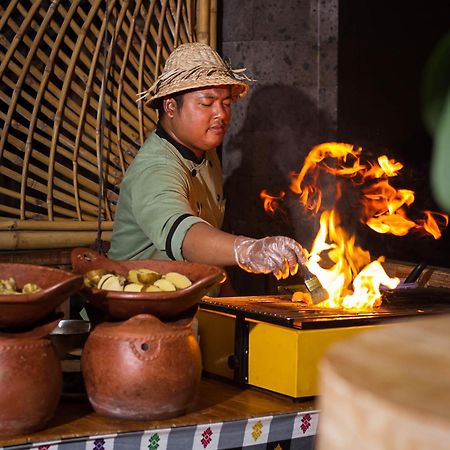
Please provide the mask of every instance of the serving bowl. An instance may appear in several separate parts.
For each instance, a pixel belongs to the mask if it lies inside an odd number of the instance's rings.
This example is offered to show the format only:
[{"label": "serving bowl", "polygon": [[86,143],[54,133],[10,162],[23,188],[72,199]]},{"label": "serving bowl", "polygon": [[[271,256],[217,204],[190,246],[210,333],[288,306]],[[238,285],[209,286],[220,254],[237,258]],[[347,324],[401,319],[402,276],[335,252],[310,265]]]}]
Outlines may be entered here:
[{"label": "serving bowl", "polygon": [[116,319],[128,319],[139,314],[150,314],[165,320],[172,319],[193,308],[206,293],[215,285],[225,280],[225,272],[219,267],[210,265],[180,261],[158,260],[134,260],[124,261],[112,260],[98,253],[86,248],[74,248],[71,254],[72,268],[75,273],[84,275],[91,270],[98,269],[105,269],[118,275],[126,276],[129,270],[147,268],[160,273],[177,272],[186,276],[192,281],[192,285],[186,288],[170,292],[130,292],[106,290],[83,286],[81,293],[91,305]]},{"label": "serving bowl", "polygon": [[46,317],[51,313],[71,295],[80,289],[83,283],[83,278],[81,275],[54,268],[29,264],[7,263],[0,263],[0,279],[14,278],[17,286],[20,290],[26,283],[36,283],[41,289],[40,291],[26,294],[0,294],[0,328],[5,329],[18,328],[34,324]]}]

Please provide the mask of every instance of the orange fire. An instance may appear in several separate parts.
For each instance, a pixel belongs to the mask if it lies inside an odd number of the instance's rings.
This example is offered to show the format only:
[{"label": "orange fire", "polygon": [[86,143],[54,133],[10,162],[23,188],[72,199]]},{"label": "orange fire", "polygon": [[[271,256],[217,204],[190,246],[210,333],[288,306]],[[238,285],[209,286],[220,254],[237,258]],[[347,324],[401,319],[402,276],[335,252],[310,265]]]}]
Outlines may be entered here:
[{"label": "orange fire", "polygon": [[260,198],[263,199],[264,203],[264,207],[265,211],[271,214],[273,214],[276,212],[280,205],[280,200],[281,202],[285,195],[284,191],[278,196],[273,196],[269,194],[268,194],[266,190],[262,190],[260,194]]},{"label": "orange fire", "polygon": [[[414,220],[408,216],[407,209],[415,200],[414,192],[407,189],[397,189],[390,184],[390,179],[397,176],[403,167],[401,163],[389,158],[385,155],[379,157],[376,162],[361,162],[362,149],[343,143],[330,142],[317,145],[310,151],[300,172],[292,174],[291,191],[296,194],[301,205],[314,213],[319,212],[322,202],[322,193],[319,186],[319,177],[323,172],[336,176],[336,197],[341,196],[341,179],[348,179],[361,192],[361,221],[375,231],[381,233],[389,233],[399,236],[405,235],[412,230],[427,233],[438,240],[442,234],[442,229],[448,225],[448,215],[424,210],[422,219]],[[383,256],[372,262],[369,252],[355,245],[356,236],[349,236],[341,226],[337,212],[328,210],[321,213],[319,230],[313,244],[307,266],[319,279],[330,295],[327,301],[320,303],[320,307],[343,308],[353,310],[368,310],[381,304],[380,285],[393,289],[398,285],[399,279],[388,277],[382,266]],[[273,197],[264,190],[260,195],[264,200],[265,210],[273,215],[280,206],[285,192]],[[300,292],[293,295],[293,300],[305,301],[308,297]]]},{"label": "orange fire", "polygon": [[[383,257],[371,262],[370,253],[357,246],[355,236],[349,236],[343,228],[339,226],[339,219],[335,211],[324,211],[320,218],[320,227],[313,244],[307,265],[311,272],[317,276],[329,294],[329,298],[320,304],[320,307],[337,308],[352,310],[369,310],[381,304],[381,298],[380,285],[393,289],[399,284],[399,278],[389,278],[382,267]],[[293,301],[303,301],[309,303],[309,296],[299,291],[293,295]]]}]

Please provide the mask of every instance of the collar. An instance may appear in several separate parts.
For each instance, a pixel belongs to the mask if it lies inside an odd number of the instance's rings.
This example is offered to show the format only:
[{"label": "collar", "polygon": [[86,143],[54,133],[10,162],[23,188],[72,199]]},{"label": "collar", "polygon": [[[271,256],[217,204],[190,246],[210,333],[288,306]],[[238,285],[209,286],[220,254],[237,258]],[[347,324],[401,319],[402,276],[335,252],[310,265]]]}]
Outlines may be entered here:
[{"label": "collar", "polygon": [[158,123],[155,132],[160,138],[164,139],[174,146],[184,158],[189,160],[197,164],[201,163],[205,159],[205,155],[199,158],[189,149],[172,138],[164,129],[160,123]]}]

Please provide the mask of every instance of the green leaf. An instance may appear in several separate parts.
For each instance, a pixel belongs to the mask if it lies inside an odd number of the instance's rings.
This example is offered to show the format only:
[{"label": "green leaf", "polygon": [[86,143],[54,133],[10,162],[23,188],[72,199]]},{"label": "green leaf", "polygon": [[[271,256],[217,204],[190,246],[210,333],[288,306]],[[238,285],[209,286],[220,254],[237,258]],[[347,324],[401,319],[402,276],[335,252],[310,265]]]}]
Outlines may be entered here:
[{"label": "green leaf", "polygon": [[439,206],[447,212],[450,212],[450,88],[443,102],[443,105],[439,116],[441,116],[436,125],[433,145],[433,155],[431,167],[431,184],[433,191],[433,195]]},{"label": "green leaf", "polygon": [[450,90],[450,32],[448,32],[438,43],[431,54],[425,68],[422,89],[423,120],[425,125],[432,136],[434,135],[440,122],[440,118],[443,113],[443,109],[447,98],[447,94]]}]

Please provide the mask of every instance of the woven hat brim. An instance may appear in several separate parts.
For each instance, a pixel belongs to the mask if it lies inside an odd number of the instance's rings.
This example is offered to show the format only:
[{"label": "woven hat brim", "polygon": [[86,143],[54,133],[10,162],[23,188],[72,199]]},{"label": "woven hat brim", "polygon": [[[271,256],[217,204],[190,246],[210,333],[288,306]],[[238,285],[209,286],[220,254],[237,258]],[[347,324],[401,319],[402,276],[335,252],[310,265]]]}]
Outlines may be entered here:
[{"label": "woven hat brim", "polygon": [[171,95],[195,89],[219,86],[230,86],[232,99],[235,100],[239,99],[247,95],[250,89],[249,85],[241,81],[229,78],[225,79],[221,78],[216,80],[213,79],[207,80],[202,79],[197,81],[193,80],[186,80],[163,88],[155,95],[151,97],[146,103],[151,107],[157,107],[158,100]]}]

